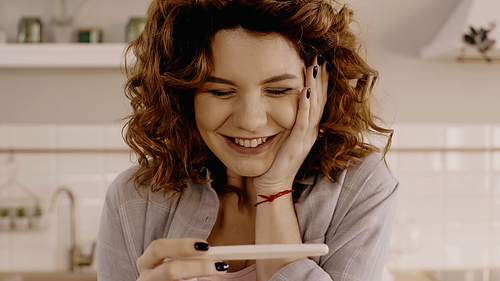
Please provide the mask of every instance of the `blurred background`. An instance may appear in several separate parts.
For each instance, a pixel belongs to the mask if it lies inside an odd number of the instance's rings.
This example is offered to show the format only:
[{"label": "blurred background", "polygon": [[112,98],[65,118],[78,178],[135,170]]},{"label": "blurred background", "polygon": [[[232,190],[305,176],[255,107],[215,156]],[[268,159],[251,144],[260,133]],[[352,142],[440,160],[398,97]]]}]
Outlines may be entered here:
[{"label": "blurred background", "polygon": [[[363,50],[369,63],[380,72],[376,93],[375,107],[386,125],[395,129],[393,147],[387,157],[390,166],[401,183],[397,218],[387,259],[385,280],[500,280],[500,79],[499,29],[492,22],[499,24],[500,4],[499,0],[354,0],[345,2],[354,9],[354,28],[367,47]],[[95,241],[105,192],[110,182],[134,161],[120,136],[123,119],[130,112],[123,91],[125,77],[121,68],[124,48],[140,29],[149,0],[0,0],[0,272],[60,272],[70,270],[70,248],[78,244],[82,257],[90,256]],[[76,266],[86,272],[95,270],[95,259],[91,265]],[[465,42],[465,35],[476,38],[474,44]],[[71,209],[77,211],[73,220]],[[71,195],[75,198],[76,205],[72,204]],[[62,187],[64,192],[55,191]]]}]

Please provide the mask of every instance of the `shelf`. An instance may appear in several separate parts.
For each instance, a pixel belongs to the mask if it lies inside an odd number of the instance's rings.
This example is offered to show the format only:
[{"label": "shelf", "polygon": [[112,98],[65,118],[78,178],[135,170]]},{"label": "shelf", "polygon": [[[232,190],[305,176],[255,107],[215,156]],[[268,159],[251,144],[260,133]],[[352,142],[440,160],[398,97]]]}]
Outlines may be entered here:
[{"label": "shelf", "polygon": [[126,44],[122,43],[101,43],[97,44],[81,43],[58,44],[54,43],[41,43],[39,44],[0,44],[0,69],[11,68],[119,68],[123,63]]}]

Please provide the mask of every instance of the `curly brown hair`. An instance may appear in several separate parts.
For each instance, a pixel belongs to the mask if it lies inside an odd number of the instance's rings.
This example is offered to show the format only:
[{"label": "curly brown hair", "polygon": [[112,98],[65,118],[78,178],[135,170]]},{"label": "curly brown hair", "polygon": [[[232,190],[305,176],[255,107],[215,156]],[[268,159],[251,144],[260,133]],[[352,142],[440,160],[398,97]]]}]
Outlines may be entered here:
[{"label": "curly brown hair", "polygon": [[320,135],[296,176],[302,178],[314,173],[324,173],[332,182],[338,174],[363,157],[380,149],[364,141],[367,135],[386,135],[388,140],[384,150],[384,156],[390,146],[392,131],[375,124],[380,120],[372,114],[370,107],[373,87],[378,76],[378,72],[368,66],[358,53],[359,44],[349,28],[353,13],[348,7],[337,5],[335,1],[317,0],[154,0],[149,7],[145,28],[141,35],[127,47],[127,53],[133,52],[135,59],[126,69],[128,79],[125,90],[134,111],[123,130],[126,142],[138,156],[139,168],[133,177],[136,187],[147,184],[154,191],[181,191],[189,180],[200,182],[208,181],[202,174],[203,166],[210,169],[216,190],[222,190],[225,183],[225,167],[204,144],[195,124],[193,102],[194,90],[207,80],[212,71],[211,40],[219,30],[241,27],[248,32],[256,35],[274,33],[282,35],[291,43],[306,65],[310,65],[317,54],[325,60],[329,74],[328,98],[320,124]]}]

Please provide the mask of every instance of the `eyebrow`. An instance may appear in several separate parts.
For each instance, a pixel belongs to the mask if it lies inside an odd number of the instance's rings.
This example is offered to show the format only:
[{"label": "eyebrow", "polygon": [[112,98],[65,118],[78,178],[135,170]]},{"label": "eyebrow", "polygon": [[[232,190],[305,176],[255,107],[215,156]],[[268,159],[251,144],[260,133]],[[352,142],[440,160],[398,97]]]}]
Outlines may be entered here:
[{"label": "eyebrow", "polygon": [[[284,81],[282,80],[296,79],[297,77],[298,76],[288,73],[284,73],[286,74],[283,74],[271,77],[261,82],[261,84],[265,84],[275,82]],[[224,84],[232,85],[235,86],[236,84],[235,82],[223,78],[211,76],[208,78],[208,82]]]}]

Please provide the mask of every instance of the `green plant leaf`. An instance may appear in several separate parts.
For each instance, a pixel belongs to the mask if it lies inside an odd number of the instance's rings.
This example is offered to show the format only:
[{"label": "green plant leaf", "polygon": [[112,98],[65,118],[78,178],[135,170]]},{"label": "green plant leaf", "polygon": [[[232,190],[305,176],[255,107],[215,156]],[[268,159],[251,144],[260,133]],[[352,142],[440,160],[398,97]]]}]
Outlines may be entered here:
[{"label": "green plant leaf", "polygon": [[18,217],[24,217],[26,216],[26,212],[24,208],[19,208],[17,214]]},{"label": "green plant leaf", "polygon": [[487,36],[488,32],[486,30],[482,29],[481,28],[480,33],[481,42],[485,41],[487,38]]},{"label": "green plant leaf", "polygon": [[9,209],[5,208],[1,208],[3,209],[0,209],[0,217],[5,217],[9,216]]},{"label": "green plant leaf", "polygon": [[474,45],[475,45],[475,42],[474,37],[471,36],[466,34],[465,36],[464,34],[464,41],[469,44]]},{"label": "green plant leaf", "polygon": [[471,35],[477,35],[477,33],[475,29],[471,26],[470,25]]}]

